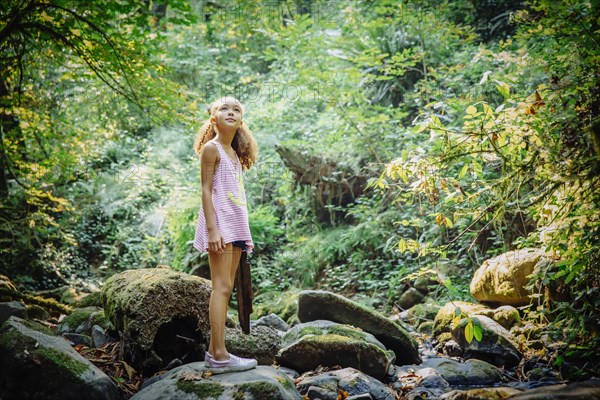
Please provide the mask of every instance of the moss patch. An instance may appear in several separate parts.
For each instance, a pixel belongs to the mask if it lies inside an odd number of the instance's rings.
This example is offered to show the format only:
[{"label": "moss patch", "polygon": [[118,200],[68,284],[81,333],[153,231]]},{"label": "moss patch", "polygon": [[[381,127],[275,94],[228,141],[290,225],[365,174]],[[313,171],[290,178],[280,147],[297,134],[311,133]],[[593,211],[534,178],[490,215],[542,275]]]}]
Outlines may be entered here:
[{"label": "moss patch", "polygon": [[278,376],[278,377],[274,378],[286,389],[291,390],[295,389],[295,387],[293,383],[290,379],[283,377]]},{"label": "moss patch", "polygon": [[88,370],[88,366],[81,362],[60,351],[55,350],[51,348],[42,347],[36,350],[35,350],[34,354],[38,354],[58,366],[61,370],[66,371],[74,378],[78,379],[84,372]]},{"label": "moss patch", "polygon": [[328,332],[335,335],[340,335],[344,336],[358,340],[366,340],[366,336],[364,332],[357,329],[355,329],[342,325],[338,325],[333,327]]},{"label": "moss patch", "polygon": [[188,393],[192,393],[196,395],[200,399],[204,399],[217,398],[223,394],[224,389],[221,385],[217,383],[207,382],[199,382],[179,380],[176,384],[176,388],[181,391]]},{"label": "moss patch", "polygon": [[238,386],[238,391],[235,393],[242,393],[246,392],[251,394],[255,399],[272,399],[279,398],[281,394],[278,389],[272,383],[261,381],[253,382],[244,383]]},{"label": "moss patch", "polygon": [[48,299],[38,296],[23,294],[17,291],[13,291],[9,286],[0,286],[0,297],[3,301],[20,300],[27,305],[37,305],[43,308],[53,315],[57,316],[61,314],[70,314],[73,310],[71,307],[61,304],[54,299]]}]

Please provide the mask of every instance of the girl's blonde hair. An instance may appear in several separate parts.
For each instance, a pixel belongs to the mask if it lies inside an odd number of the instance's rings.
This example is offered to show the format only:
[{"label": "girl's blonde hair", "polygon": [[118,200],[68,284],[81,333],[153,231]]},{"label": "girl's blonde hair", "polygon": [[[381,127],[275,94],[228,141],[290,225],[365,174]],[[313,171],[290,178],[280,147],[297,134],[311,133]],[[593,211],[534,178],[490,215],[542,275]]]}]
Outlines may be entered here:
[{"label": "girl's blonde hair", "polygon": [[[231,145],[237,154],[240,160],[243,169],[248,170],[256,162],[258,155],[258,146],[253,136],[243,120],[241,124],[237,129],[233,139]],[[212,102],[207,110],[209,114],[209,117],[200,128],[196,136],[194,143],[194,151],[200,156],[202,149],[206,142],[216,137],[216,131],[211,123],[210,118],[215,114],[218,107],[222,102],[223,97]],[[236,98],[231,98],[239,103],[242,109],[242,117],[244,113],[244,107]]]}]

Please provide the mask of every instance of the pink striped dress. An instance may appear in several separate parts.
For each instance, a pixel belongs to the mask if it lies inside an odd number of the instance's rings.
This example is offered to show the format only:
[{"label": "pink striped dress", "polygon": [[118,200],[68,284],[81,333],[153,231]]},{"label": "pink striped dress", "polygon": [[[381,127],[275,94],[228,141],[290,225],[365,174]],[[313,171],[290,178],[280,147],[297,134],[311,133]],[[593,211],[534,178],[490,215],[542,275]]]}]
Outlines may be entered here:
[{"label": "pink striped dress", "polygon": [[[226,244],[235,241],[244,241],[246,245],[246,253],[251,254],[254,246],[249,228],[248,215],[241,163],[237,154],[235,161],[226,153],[219,142],[214,139],[210,141],[215,144],[219,152],[220,160],[213,178],[212,200],[215,211],[215,218],[217,227]],[[206,220],[201,203],[198,219],[195,232],[193,247],[201,252],[208,252],[208,232],[206,224]]]}]

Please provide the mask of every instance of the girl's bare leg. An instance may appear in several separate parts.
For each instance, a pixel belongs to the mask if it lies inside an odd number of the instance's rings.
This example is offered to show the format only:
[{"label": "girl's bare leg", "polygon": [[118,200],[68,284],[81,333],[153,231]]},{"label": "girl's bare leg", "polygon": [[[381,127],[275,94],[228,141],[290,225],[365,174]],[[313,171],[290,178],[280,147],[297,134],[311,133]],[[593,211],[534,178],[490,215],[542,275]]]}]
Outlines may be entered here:
[{"label": "girl's bare leg", "polygon": [[227,314],[227,307],[232,290],[236,271],[241,254],[241,248],[232,246],[232,243],[228,243],[222,254],[209,252],[209,263],[211,274],[212,289],[209,306],[209,318],[211,329],[211,334],[209,346],[209,351],[216,360],[223,360],[228,359],[229,355],[225,346],[225,322]]}]

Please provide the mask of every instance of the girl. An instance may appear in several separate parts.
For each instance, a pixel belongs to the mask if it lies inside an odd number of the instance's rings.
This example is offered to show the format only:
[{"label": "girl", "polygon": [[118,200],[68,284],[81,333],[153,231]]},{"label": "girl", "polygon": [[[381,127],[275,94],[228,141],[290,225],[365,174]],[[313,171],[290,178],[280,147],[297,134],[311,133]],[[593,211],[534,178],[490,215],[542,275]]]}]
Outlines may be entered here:
[{"label": "girl", "polygon": [[202,205],[200,211],[195,234],[194,247],[201,252],[208,252],[212,286],[209,308],[209,317],[211,328],[209,348],[205,355],[205,364],[214,373],[218,373],[251,369],[257,365],[257,360],[241,358],[229,353],[225,346],[225,323],[227,308],[242,250],[252,254],[253,244],[249,228],[245,191],[243,186],[242,169],[249,169],[256,161],[258,150],[256,142],[242,119],[244,110],[240,102],[234,98],[224,97],[213,102],[209,108],[210,118],[204,124],[198,133],[193,147],[201,160]]}]

